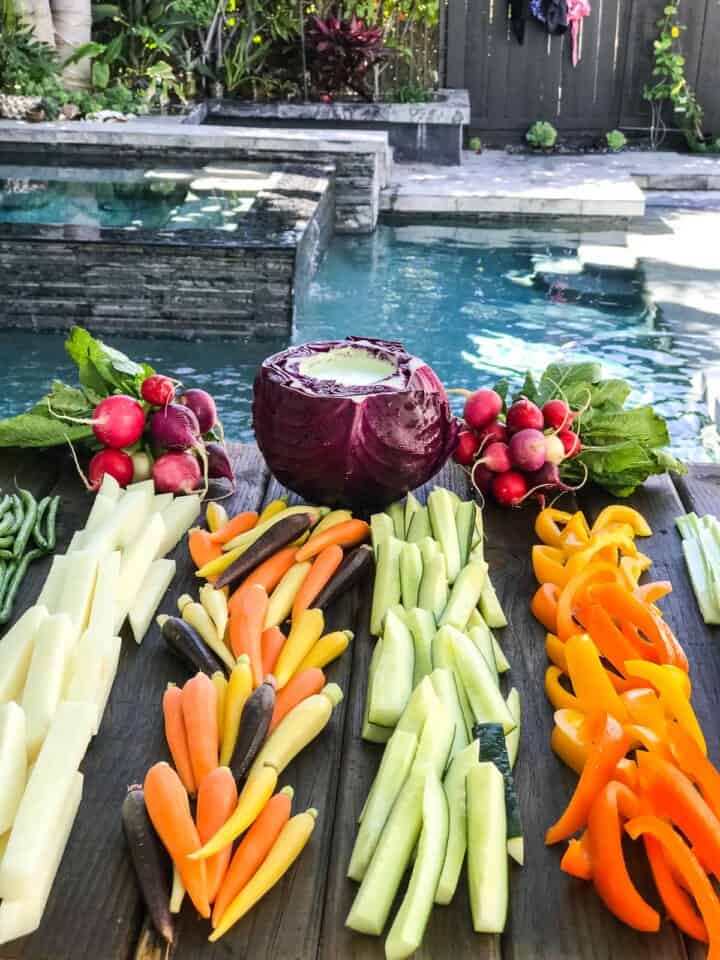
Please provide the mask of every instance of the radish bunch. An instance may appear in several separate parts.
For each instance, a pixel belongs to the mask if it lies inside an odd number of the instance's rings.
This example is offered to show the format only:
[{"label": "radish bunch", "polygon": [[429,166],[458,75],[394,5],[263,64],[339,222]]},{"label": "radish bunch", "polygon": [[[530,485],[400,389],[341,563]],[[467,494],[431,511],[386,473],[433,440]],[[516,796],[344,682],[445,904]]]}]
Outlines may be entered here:
[{"label": "radish bunch", "polygon": [[474,485],[485,494],[490,494],[501,505],[518,506],[528,495],[544,495],[569,489],[560,478],[559,466],[564,460],[577,456],[582,447],[579,436],[571,427],[576,415],[562,399],[550,400],[541,408],[525,397],[518,399],[503,413],[503,400],[495,390],[484,388],[468,394],[463,411],[464,428],[460,432],[453,456],[456,462],[470,469]]}]

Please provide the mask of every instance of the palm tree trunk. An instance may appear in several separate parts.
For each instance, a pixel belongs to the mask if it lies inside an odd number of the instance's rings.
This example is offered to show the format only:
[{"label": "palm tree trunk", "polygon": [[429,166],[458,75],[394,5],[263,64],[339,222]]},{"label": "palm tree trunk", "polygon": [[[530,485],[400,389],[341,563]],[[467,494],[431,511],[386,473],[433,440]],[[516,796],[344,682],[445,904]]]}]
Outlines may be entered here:
[{"label": "palm tree trunk", "polygon": [[[60,60],[64,61],[77,49],[91,41],[92,17],[90,0],[50,0],[51,4],[55,35],[54,39]],[[64,69],[63,80],[68,87],[77,89],[89,86],[91,74],[91,64],[88,57]]]},{"label": "palm tree trunk", "polygon": [[55,48],[55,30],[49,0],[18,0],[18,11],[23,21],[33,29],[36,39]]}]

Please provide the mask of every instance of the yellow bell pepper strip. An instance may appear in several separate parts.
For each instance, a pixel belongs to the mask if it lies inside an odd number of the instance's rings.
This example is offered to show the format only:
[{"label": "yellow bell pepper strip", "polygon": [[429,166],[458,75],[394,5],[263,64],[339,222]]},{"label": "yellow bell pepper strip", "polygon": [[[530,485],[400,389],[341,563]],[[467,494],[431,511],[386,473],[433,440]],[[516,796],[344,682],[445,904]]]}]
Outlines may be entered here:
[{"label": "yellow bell pepper strip", "polygon": [[548,507],[540,511],[537,516],[535,522],[535,532],[539,539],[546,545],[556,547],[561,545],[561,536],[562,532],[561,527],[563,527],[571,520],[573,515],[567,512]]},{"label": "yellow bell pepper strip", "polygon": [[574,618],[575,609],[585,599],[590,587],[594,585],[605,584],[617,584],[619,576],[618,568],[603,562],[599,562],[586,568],[569,582],[562,590],[558,601],[557,618],[557,627],[555,631],[560,638],[565,640],[579,632],[578,625]]},{"label": "yellow bell pepper strip", "polygon": [[638,816],[639,810],[638,798],[622,784],[611,780],[599,793],[593,802],[588,815],[588,837],[593,883],[598,894],[605,904],[618,919],[635,929],[646,932],[656,932],[660,925],[660,916],[639,894],[628,873],[623,853],[621,819],[625,821]]},{"label": "yellow bell pepper strip", "polygon": [[692,895],[698,907],[707,931],[709,944],[708,960],[717,960],[720,956],[720,903],[710,881],[697,858],[678,833],[667,823],[655,816],[642,815],[629,821],[625,825],[626,833],[634,840],[641,836],[652,836],[659,841],[672,869],[678,874],[684,885]]},{"label": "yellow bell pepper strip", "polygon": [[546,834],[545,843],[550,845],[567,839],[586,825],[591,806],[598,795],[612,777],[617,764],[627,753],[629,740],[618,720],[610,715],[605,715],[599,722],[599,733],[593,744],[573,795],[566,809],[556,823],[549,828]]},{"label": "yellow bell pepper strip", "polygon": [[567,561],[567,567],[570,575],[574,576],[596,558],[605,559],[609,562],[617,564],[619,555],[635,557],[638,553],[633,540],[613,530],[605,530],[593,535],[587,545],[580,551],[573,554]]},{"label": "yellow bell pepper strip", "polygon": [[613,504],[603,509],[596,519],[592,527],[593,533],[612,524],[626,524],[632,527],[637,537],[648,537],[652,535],[652,530],[643,516],[636,510],[628,506],[619,504]]},{"label": "yellow bell pepper strip", "polygon": [[533,568],[536,578],[540,584],[551,583],[561,587],[569,581],[570,575],[565,565],[566,556],[561,549],[544,545],[534,545],[531,552]]},{"label": "yellow bell pepper strip", "polygon": [[691,844],[696,854],[706,868],[720,878],[720,821],[689,778],[671,762],[664,759],[654,752],[639,751],[637,755],[637,760],[645,795],[657,815],[668,819],[679,828]]},{"label": "yellow bell pepper strip", "polygon": [[643,653],[633,645],[616,625],[606,610],[599,604],[589,604],[585,614],[585,627],[600,653],[620,674],[625,675],[625,661],[637,658]]},{"label": "yellow bell pepper strip", "polygon": [[238,737],[242,712],[244,706],[253,689],[253,675],[248,654],[242,654],[230,674],[225,696],[223,726],[221,741],[220,766],[230,766]]},{"label": "yellow bell pepper strip", "polygon": [[637,586],[633,592],[635,597],[645,604],[654,604],[660,599],[672,592],[672,585],[670,581],[655,581],[645,584]]},{"label": "yellow bell pepper strip", "polygon": [[592,601],[598,603],[617,621],[629,623],[639,630],[654,647],[657,659],[661,663],[676,663],[677,652],[661,619],[654,615],[648,607],[618,583],[601,583],[591,586],[590,593]]},{"label": "yellow bell pepper strip", "polygon": [[591,740],[585,715],[577,710],[564,708],[556,711],[554,715],[555,723],[551,737],[551,747],[553,751],[563,763],[579,775],[585,765],[591,744]]},{"label": "yellow bell pepper strip", "polygon": [[676,723],[670,723],[668,727],[668,738],[672,757],[675,763],[696,785],[700,790],[704,798],[717,817],[720,818],[720,773],[706,756],[702,752],[694,739],[683,727]]},{"label": "yellow bell pepper strip", "polygon": [[668,732],[667,719],[662,705],[656,693],[649,684],[645,687],[631,690],[621,694],[621,698],[625,704],[632,722],[651,729],[659,738],[666,739]]},{"label": "yellow bell pepper strip", "polygon": [[565,675],[559,668],[553,665],[548,667],[545,676],[545,692],[553,707],[558,710],[565,708],[582,711],[582,707],[580,701],[562,685],[561,680]]},{"label": "yellow bell pepper strip", "polygon": [[578,839],[570,839],[568,846],[561,860],[560,865],[561,870],[579,879],[592,880],[592,864],[587,831]]},{"label": "yellow bell pepper strip", "polygon": [[308,842],[313,831],[317,816],[317,810],[312,808],[291,818],[284,826],[257,871],[223,913],[219,923],[209,937],[209,942],[215,942],[222,936],[240,919],[273,887],[278,883],[298,857]]},{"label": "yellow bell pepper strip", "polygon": [[584,515],[580,510],[573,515],[564,528],[560,536],[560,541],[559,545],[564,551],[569,556],[582,550],[588,543],[590,539],[590,531]]},{"label": "yellow bell pepper strip", "polygon": [[641,561],[636,557],[630,557],[624,556],[620,558],[619,565],[620,571],[622,575],[622,581],[629,590],[634,591],[643,572]]},{"label": "yellow bell pepper strip", "polygon": [[588,635],[578,634],[568,639],[565,645],[565,652],[570,680],[575,694],[585,713],[607,713],[624,723],[629,719],[626,708],[613,686],[603,666],[597,648]]},{"label": "yellow bell pepper strip", "polygon": [[626,671],[629,676],[641,678],[651,684],[659,695],[661,704],[695,740],[704,755],[708,753],[701,727],[687,697],[684,686],[674,670],[667,670],[664,666],[639,660],[627,661],[625,665]]},{"label": "yellow bell pepper strip", "polygon": [[565,653],[565,642],[561,641],[555,634],[548,632],[546,635],[546,641],[545,648],[548,659],[564,673],[567,673],[567,661]]},{"label": "yellow bell pepper strip", "polygon": [[646,833],[643,838],[655,885],[664,906],[670,918],[683,932],[697,940],[708,943],[707,929],[702,919],[698,914],[691,898],[676,880],[661,843],[657,838]]},{"label": "yellow bell pepper strip", "polygon": [[647,750],[654,750],[666,760],[672,762],[672,756],[669,748],[666,742],[651,729],[638,724],[626,723],[624,727],[626,734],[630,737],[632,750],[639,746]]},{"label": "yellow bell pepper strip", "polygon": [[531,602],[531,611],[535,617],[548,631],[553,632],[557,631],[557,613],[560,589],[555,583],[543,583],[536,592]]}]

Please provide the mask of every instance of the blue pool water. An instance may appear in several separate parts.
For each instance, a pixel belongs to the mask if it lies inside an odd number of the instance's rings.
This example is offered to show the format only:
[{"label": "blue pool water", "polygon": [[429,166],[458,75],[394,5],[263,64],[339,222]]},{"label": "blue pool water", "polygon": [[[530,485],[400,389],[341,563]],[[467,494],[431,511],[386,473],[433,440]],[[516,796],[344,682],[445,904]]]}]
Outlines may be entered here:
[{"label": "blue pool water", "polygon": [[[651,403],[669,420],[675,453],[692,459],[712,459],[713,453],[699,444],[700,430],[709,423],[702,396],[700,370],[720,362],[720,334],[711,317],[693,314],[692,323],[679,323],[647,300],[642,272],[630,267],[597,267],[580,261],[576,242],[542,230],[450,228],[437,226],[381,226],[372,238],[335,238],[301,310],[293,342],[356,334],[402,340],[410,351],[429,361],[447,385],[473,388],[507,375],[520,377],[527,368],[539,372],[554,359],[602,359],[606,375],[623,377],[635,384],[634,401]],[[288,345],[287,339],[238,343],[206,342],[201,346],[179,341],[116,338],[112,344],[189,384],[210,389],[216,396],[228,437],[247,440],[251,438],[251,386],[261,358]],[[0,417],[19,412],[45,389],[51,377],[72,378],[72,369],[62,350],[63,335],[38,335],[0,331],[2,356],[22,359],[0,366]]]}]

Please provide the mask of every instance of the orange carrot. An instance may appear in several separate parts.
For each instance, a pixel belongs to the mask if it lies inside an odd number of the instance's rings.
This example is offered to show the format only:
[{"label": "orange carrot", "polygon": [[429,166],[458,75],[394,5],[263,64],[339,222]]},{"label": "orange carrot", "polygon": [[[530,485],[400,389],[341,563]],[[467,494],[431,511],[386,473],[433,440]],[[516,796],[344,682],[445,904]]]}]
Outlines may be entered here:
[{"label": "orange carrot", "polygon": [[277,692],[269,732],[274,729],[291,709],[306,698],[319,692],[325,684],[325,676],[321,669],[313,667],[302,671],[294,675],[282,689]]},{"label": "orange carrot", "polygon": [[232,614],[237,608],[245,590],[254,585],[259,585],[263,587],[268,595],[272,592],[287,571],[294,564],[297,548],[291,545],[278,551],[265,561],[255,568],[233,593],[228,602],[229,613]]},{"label": "orange carrot", "polygon": [[264,676],[272,674],[280,652],[285,643],[286,637],[276,625],[264,631],[261,638],[262,672]]},{"label": "orange carrot", "polygon": [[166,739],[174,765],[185,788],[189,794],[194,795],[197,789],[191,761],[182,708],[182,692],[180,688],[171,683],[166,690],[163,696],[163,709]]},{"label": "orange carrot", "polygon": [[370,527],[365,521],[353,519],[330,527],[301,547],[297,552],[296,561],[302,562],[315,556],[329,546],[334,544],[344,547],[354,546],[368,539],[370,532]]},{"label": "orange carrot", "polygon": [[188,535],[188,546],[191,557],[197,569],[222,555],[222,550],[220,546],[212,541],[211,534],[207,531],[200,528],[193,528]]},{"label": "orange carrot", "polygon": [[210,536],[211,541],[216,544],[223,544],[227,543],[235,537],[251,529],[257,524],[258,518],[257,512],[251,511],[238,514],[233,517],[224,525]]},{"label": "orange carrot", "polygon": [[196,826],[192,819],[187,792],[175,771],[166,762],[160,762],[149,768],[144,781],[144,793],[147,810],[154,827],[180,873],[183,884],[198,912],[206,919],[211,915],[208,897],[206,864],[204,860],[190,860],[188,855],[200,849],[202,845]]},{"label": "orange carrot", "polygon": [[[198,790],[197,809],[196,813],[198,834],[202,843],[207,843],[227,821],[237,805],[238,794],[234,776],[228,767],[218,767],[203,779]],[[214,855],[206,859],[208,901],[213,903],[227,871],[232,850],[232,843]]]},{"label": "orange carrot", "polygon": [[182,690],[182,709],[190,757],[196,784],[200,786],[204,777],[218,766],[219,742],[217,720],[217,695],[215,687],[210,679],[205,673],[199,672],[185,684]]},{"label": "orange carrot", "polygon": [[331,544],[319,553],[313,563],[312,567],[303,582],[294,602],[292,610],[292,619],[294,620],[305,610],[309,608],[315,599],[328,582],[344,558],[342,548],[336,544]]},{"label": "orange carrot", "polygon": [[217,926],[225,910],[258,869],[290,816],[293,794],[293,787],[286,786],[269,800],[266,806],[241,841],[233,857],[215,901],[212,920],[213,927]]},{"label": "orange carrot", "polygon": [[263,680],[261,641],[268,603],[268,595],[261,585],[255,584],[244,591],[236,610],[230,614],[230,636],[231,648],[235,656],[239,657],[244,653],[248,655],[252,669],[254,686],[259,686]]}]

